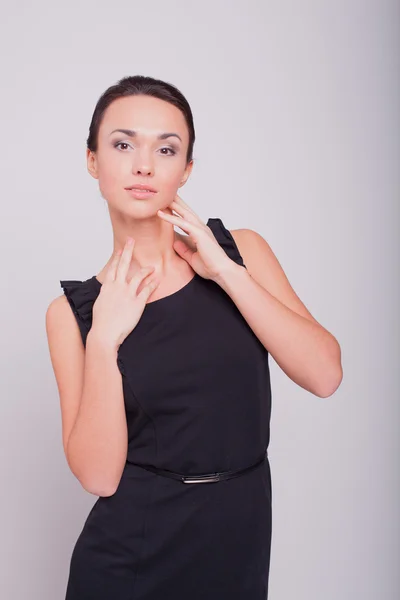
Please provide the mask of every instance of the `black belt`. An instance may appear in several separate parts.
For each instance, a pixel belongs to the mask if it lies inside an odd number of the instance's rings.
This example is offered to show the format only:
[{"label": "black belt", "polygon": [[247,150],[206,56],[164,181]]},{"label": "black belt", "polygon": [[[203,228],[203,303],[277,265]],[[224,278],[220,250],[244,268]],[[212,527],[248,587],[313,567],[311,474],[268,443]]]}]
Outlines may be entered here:
[{"label": "black belt", "polygon": [[264,462],[267,456],[267,449],[262,457],[255,463],[248,467],[238,470],[234,470],[196,475],[184,475],[168,470],[157,468],[153,466],[134,463],[129,460],[129,463],[143,468],[154,473],[167,477],[181,481],[183,483],[197,483],[216,482],[236,477],[251,471]]}]

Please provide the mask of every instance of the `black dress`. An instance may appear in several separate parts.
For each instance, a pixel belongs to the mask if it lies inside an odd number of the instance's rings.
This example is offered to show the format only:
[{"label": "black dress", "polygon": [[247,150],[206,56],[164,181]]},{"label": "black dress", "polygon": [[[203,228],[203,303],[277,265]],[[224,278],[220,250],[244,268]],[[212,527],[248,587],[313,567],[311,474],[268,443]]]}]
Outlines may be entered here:
[{"label": "black dress", "polygon": [[[98,498],[88,516],[72,552],[66,600],[261,600],[267,599],[272,526],[271,477],[267,451],[270,434],[271,397],[268,352],[254,334],[230,297],[219,285],[196,274],[190,282],[176,292],[147,304],[137,325],[119,347],[117,362],[122,377],[128,432],[127,462],[117,490],[112,496]],[[65,280],[60,282],[78,322],[84,343],[92,322],[92,308],[102,285],[94,276],[85,281]],[[226,480],[188,484],[149,470],[141,465],[189,476],[243,469],[258,462],[259,466],[239,476]],[[246,268],[232,236],[218,217],[206,221],[219,243],[231,259]]]}]

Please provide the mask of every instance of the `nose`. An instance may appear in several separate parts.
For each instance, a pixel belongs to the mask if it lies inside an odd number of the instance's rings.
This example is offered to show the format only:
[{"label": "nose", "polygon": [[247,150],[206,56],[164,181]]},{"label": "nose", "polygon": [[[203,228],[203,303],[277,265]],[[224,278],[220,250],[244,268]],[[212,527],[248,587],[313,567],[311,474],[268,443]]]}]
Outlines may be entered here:
[{"label": "nose", "polygon": [[138,174],[147,176],[152,175],[154,170],[153,165],[148,153],[145,153],[137,151],[135,154],[132,164],[132,174]]}]

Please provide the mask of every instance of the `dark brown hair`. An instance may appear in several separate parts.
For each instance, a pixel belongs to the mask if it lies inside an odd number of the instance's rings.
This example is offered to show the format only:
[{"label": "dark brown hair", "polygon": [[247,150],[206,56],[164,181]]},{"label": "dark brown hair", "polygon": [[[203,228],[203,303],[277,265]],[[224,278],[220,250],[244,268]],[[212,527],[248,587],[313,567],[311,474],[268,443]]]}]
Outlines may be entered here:
[{"label": "dark brown hair", "polygon": [[97,152],[98,136],[99,128],[105,111],[110,104],[117,98],[134,95],[146,95],[158,98],[174,105],[183,113],[189,132],[189,141],[186,159],[188,164],[193,158],[193,148],[195,140],[195,132],[192,112],[189,103],[180,91],[173,85],[164,81],[150,77],[139,75],[123,77],[116,84],[111,86],[102,94],[97,103],[93,114],[89,129],[89,134],[87,140],[87,148],[93,152]]}]

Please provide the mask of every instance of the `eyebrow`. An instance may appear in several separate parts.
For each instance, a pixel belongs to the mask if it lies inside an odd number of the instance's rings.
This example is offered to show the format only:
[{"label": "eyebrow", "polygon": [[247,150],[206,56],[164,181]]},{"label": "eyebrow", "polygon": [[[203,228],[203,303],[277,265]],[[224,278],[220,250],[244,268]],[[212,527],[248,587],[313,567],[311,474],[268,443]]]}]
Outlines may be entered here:
[{"label": "eyebrow", "polygon": [[[127,129],[115,129],[117,130],[113,130],[110,134],[111,135],[116,132],[119,132],[124,134],[128,136],[129,137],[133,138],[137,136],[137,132],[133,130]],[[180,136],[176,133],[170,132],[165,132],[167,133],[162,133],[157,136],[157,139],[163,140],[169,137],[177,137],[182,143],[182,140]]]}]

